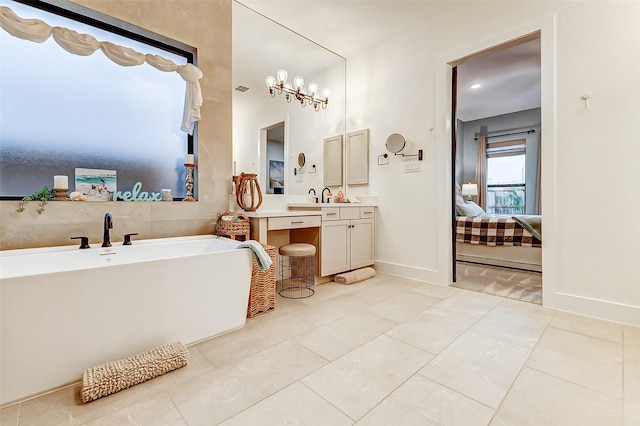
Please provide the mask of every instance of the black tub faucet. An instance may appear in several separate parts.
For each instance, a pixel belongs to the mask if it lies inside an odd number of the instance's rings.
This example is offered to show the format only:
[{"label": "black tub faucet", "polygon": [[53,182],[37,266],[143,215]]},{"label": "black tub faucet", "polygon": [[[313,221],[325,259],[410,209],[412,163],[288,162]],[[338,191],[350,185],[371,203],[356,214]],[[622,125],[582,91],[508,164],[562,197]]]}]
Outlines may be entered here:
[{"label": "black tub faucet", "polygon": [[104,219],[104,223],[103,242],[101,247],[111,247],[110,237],[109,230],[113,228],[112,216],[110,213],[106,213]]}]

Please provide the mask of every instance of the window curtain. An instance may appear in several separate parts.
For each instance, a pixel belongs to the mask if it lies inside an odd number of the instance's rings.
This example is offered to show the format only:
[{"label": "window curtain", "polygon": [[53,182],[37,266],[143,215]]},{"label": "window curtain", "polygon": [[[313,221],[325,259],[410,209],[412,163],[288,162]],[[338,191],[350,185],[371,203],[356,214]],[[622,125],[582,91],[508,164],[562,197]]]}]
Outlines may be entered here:
[{"label": "window curtain", "polygon": [[54,39],[62,48],[71,53],[82,56],[89,56],[99,49],[111,60],[121,66],[137,66],[146,63],[163,72],[177,72],[186,82],[184,109],[181,130],[189,134],[193,134],[195,122],[200,120],[200,108],[203,102],[203,98],[199,81],[203,75],[200,69],[192,64],[178,65],[172,61],[157,55],[146,55],[138,52],[133,49],[121,46],[108,42],[100,42],[90,35],[84,34],[62,27],[52,27],[40,19],[24,19],[18,16],[8,7],[0,6],[0,27],[13,36],[30,41],[40,43],[46,41],[52,34]]},{"label": "window curtain", "polygon": [[478,186],[477,204],[484,210],[486,211],[486,161],[487,139],[485,135],[479,135],[477,141],[477,155],[475,175],[475,181]]}]

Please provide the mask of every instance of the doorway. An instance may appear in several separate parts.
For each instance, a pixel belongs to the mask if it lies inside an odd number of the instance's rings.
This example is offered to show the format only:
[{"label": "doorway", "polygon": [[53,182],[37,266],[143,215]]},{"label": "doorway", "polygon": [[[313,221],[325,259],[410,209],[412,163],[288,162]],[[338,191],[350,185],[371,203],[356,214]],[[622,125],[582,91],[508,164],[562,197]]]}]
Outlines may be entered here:
[{"label": "doorway", "polygon": [[[472,54],[454,62],[452,73],[452,116],[455,124],[452,130],[452,206],[453,286],[536,303],[542,304],[542,254],[541,241],[516,241],[515,237],[499,238],[501,233],[520,232],[520,230],[509,231],[493,230],[488,237],[473,237],[473,243],[459,232],[470,232],[470,219],[475,227],[486,227],[480,221],[513,221],[512,216],[541,215],[541,197],[541,66],[540,31]],[[502,226],[520,228],[518,224],[514,225],[507,224]],[[480,210],[467,210],[472,206]]]},{"label": "doorway", "polygon": [[285,141],[285,122],[283,121],[266,127],[261,130],[261,151],[265,154],[260,156],[262,159],[261,170],[265,171],[260,175],[264,177],[263,186],[265,194],[285,194],[286,184]]}]

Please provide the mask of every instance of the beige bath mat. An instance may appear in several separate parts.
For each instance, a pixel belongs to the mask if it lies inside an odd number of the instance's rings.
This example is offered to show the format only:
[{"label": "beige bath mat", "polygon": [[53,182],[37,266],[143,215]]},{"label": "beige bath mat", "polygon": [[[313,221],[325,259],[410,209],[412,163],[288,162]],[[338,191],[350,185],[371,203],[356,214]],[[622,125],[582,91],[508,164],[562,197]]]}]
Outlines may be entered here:
[{"label": "beige bath mat", "polygon": [[135,355],[128,358],[99,365],[84,371],[82,375],[82,388],[80,394],[82,402],[86,403],[122,390],[182,367],[186,365],[189,358],[189,353],[186,347],[180,342],[174,342]]},{"label": "beige bath mat", "polygon": [[341,284],[351,284],[362,281],[375,276],[376,274],[375,270],[371,267],[367,267],[336,275],[334,279],[335,282]]}]

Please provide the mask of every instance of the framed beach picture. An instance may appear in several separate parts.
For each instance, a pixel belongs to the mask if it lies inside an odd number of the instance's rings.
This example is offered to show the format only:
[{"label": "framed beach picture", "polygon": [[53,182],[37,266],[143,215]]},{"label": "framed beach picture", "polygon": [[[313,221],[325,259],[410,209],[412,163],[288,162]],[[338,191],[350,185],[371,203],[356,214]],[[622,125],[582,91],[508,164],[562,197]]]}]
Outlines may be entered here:
[{"label": "framed beach picture", "polygon": [[284,190],[284,161],[269,160],[269,188],[274,189],[274,193],[284,193],[279,190]]},{"label": "framed beach picture", "polygon": [[76,168],[75,171],[75,190],[88,196],[87,201],[111,201],[116,190],[116,170],[111,170]]}]

